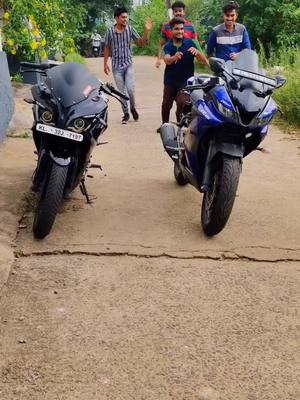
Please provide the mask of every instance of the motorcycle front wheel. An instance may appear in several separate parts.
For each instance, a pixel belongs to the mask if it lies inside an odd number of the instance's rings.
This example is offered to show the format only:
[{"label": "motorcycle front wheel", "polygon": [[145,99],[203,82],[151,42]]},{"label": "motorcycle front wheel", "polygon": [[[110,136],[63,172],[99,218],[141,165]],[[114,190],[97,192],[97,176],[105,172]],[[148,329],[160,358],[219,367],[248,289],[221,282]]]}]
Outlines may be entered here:
[{"label": "motorcycle front wheel", "polygon": [[201,212],[201,222],[204,233],[208,236],[213,236],[221,232],[225,226],[230,216],[236,196],[241,170],[241,162],[239,158],[231,157],[223,154],[220,167],[216,169],[213,175],[213,184],[208,192],[204,193]]},{"label": "motorcycle front wheel", "polygon": [[33,233],[35,238],[42,239],[48,235],[54,223],[58,210],[63,198],[64,190],[68,171],[68,167],[63,167],[53,163],[51,167],[46,181],[38,202],[34,218],[33,227]]},{"label": "motorcycle front wheel", "polygon": [[180,165],[178,161],[175,161],[174,164],[174,177],[178,185],[183,186],[187,185],[188,183],[188,181],[183,174],[183,173],[181,169]]}]

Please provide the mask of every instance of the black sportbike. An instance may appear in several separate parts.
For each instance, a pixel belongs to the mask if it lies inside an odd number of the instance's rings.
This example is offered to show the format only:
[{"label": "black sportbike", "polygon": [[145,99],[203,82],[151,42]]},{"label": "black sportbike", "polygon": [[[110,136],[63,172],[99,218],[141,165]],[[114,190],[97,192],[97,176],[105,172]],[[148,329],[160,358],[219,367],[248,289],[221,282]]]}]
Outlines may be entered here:
[{"label": "black sportbike", "polygon": [[122,99],[128,100],[127,96],[117,90],[110,84],[101,82],[83,65],[76,63],[66,63],[59,65],[38,64],[23,62],[20,67],[25,71],[38,73],[38,83],[31,88],[33,99],[25,99],[25,101],[33,105],[34,122],[32,127],[33,137],[37,151],[38,159],[37,166],[33,175],[32,190],[38,193],[38,200],[33,223],[33,233],[36,238],[44,238],[50,232],[63,199],[68,197],[71,192],[79,185],[88,202],[91,201],[85,186],[85,178],[89,167],[102,167],[90,163],[92,150],[99,142],[99,137],[107,129],[108,103],[107,95],[113,96],[122,103]]}]

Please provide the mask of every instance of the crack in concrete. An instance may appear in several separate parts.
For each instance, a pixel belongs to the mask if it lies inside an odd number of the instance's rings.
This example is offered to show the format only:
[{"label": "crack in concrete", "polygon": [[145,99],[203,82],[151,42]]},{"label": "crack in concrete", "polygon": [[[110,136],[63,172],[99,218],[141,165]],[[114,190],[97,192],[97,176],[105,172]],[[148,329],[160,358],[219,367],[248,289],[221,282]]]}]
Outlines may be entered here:
[{"label": "crack in concrete", "polygon": [[17,251],[14,252],[15,258],[39,257],[50,256],[79,256],[86,255],[84,256],[109,257],[121,257],[126,256],[140,258],[166,258],[184,260],[198,260],[231,261],[242,261],[262,263],[270,263],[291,262],[295,263],[300,261],[300,257],[298,258],[279,257],[274,259],[265,258],[265,259],[247,256],[230,251],[231,252],[223,252],[218,255],[214,256],[206,254],[200,255],[181,256],[174,254],[171,252],[164,252],[156,254],[143,254],[127,251],[84,251],[74,250],[76,251],[68,250],[51,250],[47,251],[35,251],[31,252]]}]

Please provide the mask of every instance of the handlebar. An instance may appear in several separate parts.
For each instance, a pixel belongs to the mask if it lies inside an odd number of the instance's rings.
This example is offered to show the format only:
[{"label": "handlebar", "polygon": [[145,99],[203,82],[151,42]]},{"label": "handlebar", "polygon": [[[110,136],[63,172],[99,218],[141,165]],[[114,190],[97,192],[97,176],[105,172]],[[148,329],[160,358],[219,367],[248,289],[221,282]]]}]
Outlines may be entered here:
[{"label": "handlebar", "polygon": [[197,84],[195,85],[188,85],[183,88],[183,90],[188,91],[192,91],[206,88],[208,86],[205,84]]},{"label": "handlebar", "polygon": [[[99,89],[101,92],[101,90],[105,92],[106,94],[110,95],[115,95],[122,99],[127,100],[129,100],[129,97],[123,93],[116,89],[115,88],[112,84],[108,83],[105,83],[101,82],[101,85]],[[114,97],[116,96],[112,96]]]},{"label": "handlebar", "polygon": [[43,64],[28,62],[20,62],[20,66],[34,69],[45,70],[50,68],[54,65],[48,64],[41,63]]},{"label": "handlebar", "polygon": [[20,62],[20,72],[23,73],[28,73],[33,72],[38,73],[42,75],[46,75],[46,70],[47,70],[53,67],[57,66],[57,64],[47,64],[43,63],[39,64],[39,63],[26,62],[22,61],[24,62]]}]

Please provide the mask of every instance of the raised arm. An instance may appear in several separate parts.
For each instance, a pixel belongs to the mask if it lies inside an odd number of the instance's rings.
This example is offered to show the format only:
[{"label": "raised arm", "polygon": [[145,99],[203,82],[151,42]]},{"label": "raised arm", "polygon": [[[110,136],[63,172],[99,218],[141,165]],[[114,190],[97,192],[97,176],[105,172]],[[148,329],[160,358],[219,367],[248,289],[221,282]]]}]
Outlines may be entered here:
[{"label": "raised arm", "polygon": [[[148,41],[150,33],[153,27],[153,23],[151,19],[152,18],[148,18],[145,23],[143,36],[141,37],[136,37],[136,38],[133,36],[133,40],[135,41],[137,45],[142,47],[146,45]],[[136,32],[133,27],[133,34],[134,36],[134,30],[136,34]]]}]

